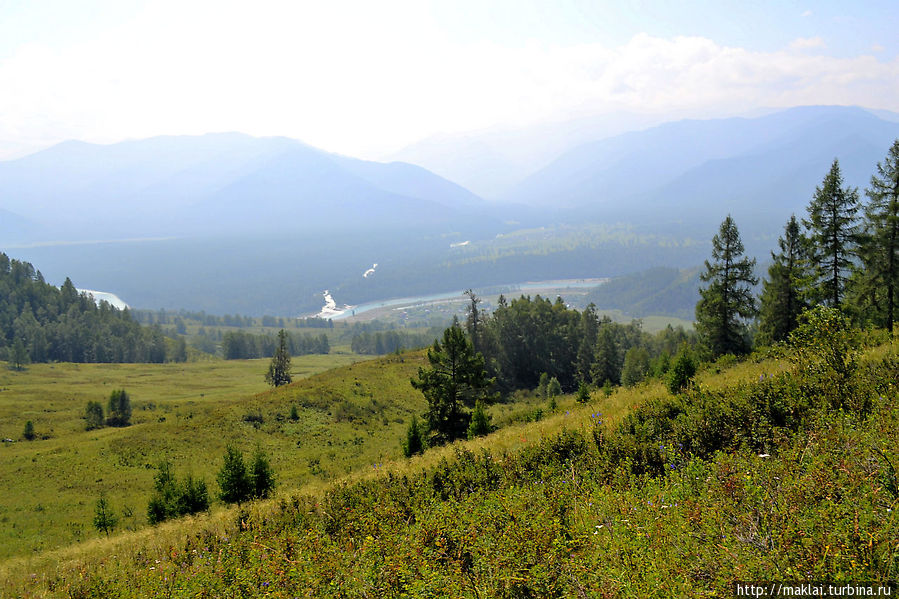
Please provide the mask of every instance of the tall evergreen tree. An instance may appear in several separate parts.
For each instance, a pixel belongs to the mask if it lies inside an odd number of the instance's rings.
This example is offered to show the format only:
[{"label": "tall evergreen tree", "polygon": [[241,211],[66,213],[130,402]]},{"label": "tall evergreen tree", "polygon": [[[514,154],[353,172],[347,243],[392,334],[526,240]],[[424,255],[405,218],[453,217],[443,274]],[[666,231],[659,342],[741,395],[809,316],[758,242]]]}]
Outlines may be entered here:
[{"label": "tall evergreen tree", "polygon": [[865,237],[859,254],[864,267],[861,273],[860,280],[864,288],[861,295],[871,298],[871,310],[879,317],[875,323],[893,331],[896,316],[897,286],[899,282],[899,138],[892,145],[885,160],[878,163],[876,172],[871,179],[871,184],[866,193],[870,200],[865,209]]},{"label": "tall evergreen tree", "polygon": [[475,352],[483,351],[482,334],[482,330],[481,326],[482,322],[480,311],[478,306],[481,301],[471,288],[463,293],[470,298],[469,304],[467,308],[466,329]]},{"label": "tall evergreen tree", "polygon": [[802,234],[799,223],[794,214],[785,226],[784,235],[778,239],[780,253],[771,253],[772,263],[768,270],[768,277],[763,283],[763,291],[761,297],[760,322],[759,328],[760,342],[764,344],[785,341],[789,332],[796,328],[799,314],[808,307],[807,290],[810,283],[808,256],[809,250],[807,241]]},{"label": "tall evergreen tree", "polygon": [[419,368],[418,379],[411,379],[412,386],[422,392],[428,403],[427,421],[435,442],[448,442],[465,436],[470,416],[466,409],[474,407],[477,401],[488,399],[487,390],[495,380],[488,378],[485,368],[483,355],[475,352],[458,323],[444,330],[442,344],[436,339],[427,356],[431,368]]},{"label": "tall evergreen tree", "polygon": [[107,413],[107,424],[114,426],[126,426],[130,425],[130,419],[132,412],[130,397],[124,389],[112,391],[108,400]]},{"label": "tall evergreen tree", "polygon": [[275,387],[291,383],[292,379],[290,373],[291,357],[288,348],[288,336],[285,330],[281,329],[278,335],[278,347],[273,356],[268,371],[265,376],[266,382]]},{"label": "tall evergreen tree", "polygon": [[247,468],[242,453],[233,446],[227,446],[223,465],[216,478],[220,488],[219,498],[226,503],[241,503],[251,498],[254,492],[255,482],[251,473]]},{"label": "tall evergreen tree", "polygon": [[748,350],[745,320],[756,315],[756,309],[751,287],[759,283],[754,274],[755,260],[743,257],[744,247],[733,219],[729,214],[722,223],[718,234],[713,237],[712,262],[705,261],[705,272],[699,276],[708,286],[700,289],[701,298],[696,307],[696,327],[703,342],[714,356],[730,353],[739,354]]},{"label": "tall evergreen tree", "polygon": [[808,207],[808,219],[802,222],[808,228],[813,250],[812,257],[816,272],[816,283],[814,287],[818,300],[832,307],[839,308],[844,298],[848,278],[856,248],[858,238],[857,215],[859,208],[859,197],[857,188],[843,187],[843,180],[838,161],[836,158],[820,186],[816,187],[815,195]]}]

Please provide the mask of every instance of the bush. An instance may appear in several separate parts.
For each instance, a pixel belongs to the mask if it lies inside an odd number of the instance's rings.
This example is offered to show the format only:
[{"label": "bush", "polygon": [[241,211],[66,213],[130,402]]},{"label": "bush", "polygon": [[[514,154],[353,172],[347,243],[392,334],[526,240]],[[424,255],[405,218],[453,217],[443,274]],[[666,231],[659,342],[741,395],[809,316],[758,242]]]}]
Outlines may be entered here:
[{"label": "bush", "polygon": [[36,436],[33,423],[30,419],[25,424],[23,432],[23,437],[27,440],[33,440]]}]

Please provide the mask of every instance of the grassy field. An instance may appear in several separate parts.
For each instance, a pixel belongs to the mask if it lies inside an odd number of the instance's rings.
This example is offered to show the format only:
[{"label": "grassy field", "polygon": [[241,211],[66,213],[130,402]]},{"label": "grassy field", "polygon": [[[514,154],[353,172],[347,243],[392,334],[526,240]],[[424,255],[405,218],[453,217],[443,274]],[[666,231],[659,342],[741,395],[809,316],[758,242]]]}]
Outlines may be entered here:
[{"label": "grassy field", "polygon": [[[32,364],[24,372],[13,372],[0,365],[0,438],[14,440],[0,445],[0,479],[7,481],[6,492],[0,496],[0,558],[37,552],[95,536],[91,522],[96,498],[105,493],[127,528],[138,528],[146,522],[145,509],[152,487],[155,466],[163,459],[172,460],[180,476],[189,472],[204,477],[214,491],[214,476],[226,443],[232,442],[249,452],[258,442],[271,456],[282,485],[297,485],[312,477],[326,478],[380,457],[380,451],[373,451],[371,440],[377,432],[379,444],[400,436],[401,425],[358,427],[352,421],[335,422],[328,410],[304,408],[298,403],[300,420],[289,421],[290,404],[285,393],[272,394],[263,379],[269,360],[211,361],[173,364]],[[293,377],[305,379],[291,389],[299,402],[307,390],[330,386],[335,400],[345,394],[351,404],[363,403],[350,389],[351,383],[329,374],[327,384],[312,375],[364,359],[351,353],[295,357],[292,362]],[[89,399],[105,404],[112,389],[125,388],[133,400],[132,426],[86,431],[82,416]],[[27,420],[33,421],[37,439],[26,442],[21,435]],[[246,414],[259,412],[264,420],[257,427],[242,420]],[[343,371],[371,373],[376,364]],[[337,451],[359,437],[363,441],[348,451]],[[401,419],[400,411],[393,411],[390,418]],[[319,460],[312,474],[308,463]]]}]

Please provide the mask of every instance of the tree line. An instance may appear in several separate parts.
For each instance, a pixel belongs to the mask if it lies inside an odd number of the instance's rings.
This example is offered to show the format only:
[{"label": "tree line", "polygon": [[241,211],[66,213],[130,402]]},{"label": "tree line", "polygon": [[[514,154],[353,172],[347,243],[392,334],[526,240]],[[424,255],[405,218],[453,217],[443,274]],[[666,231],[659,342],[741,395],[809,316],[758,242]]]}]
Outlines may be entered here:
[{"label": "tree line", "polygon": [[161,362],[178,359],[183,355],[165,337],[159,327],[142,327],[132,319],[129,309],[120,310],[103,301],[97,303],[87,294],[79,293],[69,278],[58,288],[45,282],[42,275],[29,263],[9,258],[6,254],[0,252],[0,357],[5,357],[15,369],[29,362],[65,361],[70,362]]},{"label": "tree line", "polygon": [[764,281],[760,298],[755,298],[751,289],[759,282],[754,273],[755,261],[743,255],[743,247],[736,224],[729,215],[713,240],[712,261],[706,261],[701,280],[708,285],[700,289],[701,298],[696,308],[696,323],[703,345],[711,356],[746,353],[755,345],[768,345],[786,340],[805,311],[818,305],[840,310],[858,327],[887,329],[892,334],[896,317],[896,288],[899,283],[899,139],[892,144],[885,160],[877,165],[865,194],[869,201],[862,202],[858,189],[844,185],[839,163],[835,160],[807,206],[806,217],[800,220],[794,214],[786,224]]},{"label": "tree line", "polygon": [[[271,334],[255,334],[239,331],[225,333],[222,337],[222,354],[225,359],[250,359],[274,356],[279,344],[279,337]],[[286,337],[287,349],[291,355],[324,354],[330,353],[330,345],[326,334],[314,335],[295,334],[285,333]]]}]

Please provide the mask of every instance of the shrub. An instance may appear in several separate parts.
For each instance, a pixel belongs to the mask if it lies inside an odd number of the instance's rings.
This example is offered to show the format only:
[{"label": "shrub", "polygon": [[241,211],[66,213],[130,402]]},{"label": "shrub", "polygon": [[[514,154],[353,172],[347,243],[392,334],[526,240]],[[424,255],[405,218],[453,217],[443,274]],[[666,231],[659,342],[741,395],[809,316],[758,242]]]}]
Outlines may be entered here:
[{"label": "shrub", "polygon": [[33,422],[30,420],[25,423],[23,433],[23,437],[27,440],[32,440],[36,438]]}]

